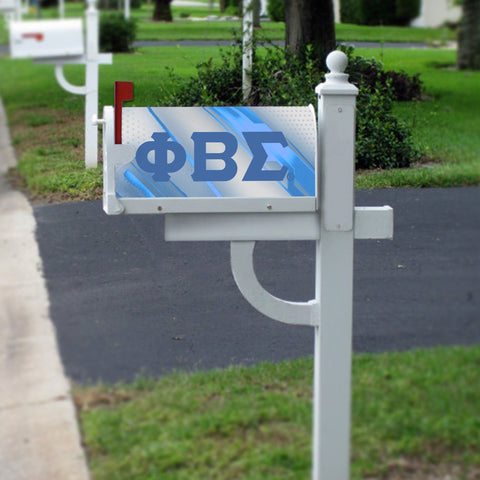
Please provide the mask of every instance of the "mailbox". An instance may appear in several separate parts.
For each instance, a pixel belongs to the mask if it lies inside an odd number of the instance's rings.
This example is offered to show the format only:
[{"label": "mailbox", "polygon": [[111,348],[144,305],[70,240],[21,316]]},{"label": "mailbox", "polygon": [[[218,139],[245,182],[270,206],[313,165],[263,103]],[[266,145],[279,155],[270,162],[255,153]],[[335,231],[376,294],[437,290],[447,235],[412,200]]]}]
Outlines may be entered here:
[{"label": "mailbox", "polygon": [[84,45],[82,23],[82,19],[63,19],[59,20],[47,20],[15,22],[10,22],[10,53],[12,58],[31,58],[35,59],[54,58],[76,57],[84,54]]},{"label": "mailbox", "polygon": [[17,7],[17,1],[15,0],[0,0],[0,13],[10,13],[16,11]]},{"label": "mailbox", "polygon": [[117,125],[121,137],[114,140],[112,111],[111,107],[105,108],[104,171],[105,210],[109,212],[146,213],[281,212],[310,212],[316,210],[316,177],[317,133],[314,107],[206,107],[136,107],[122,108]]}]

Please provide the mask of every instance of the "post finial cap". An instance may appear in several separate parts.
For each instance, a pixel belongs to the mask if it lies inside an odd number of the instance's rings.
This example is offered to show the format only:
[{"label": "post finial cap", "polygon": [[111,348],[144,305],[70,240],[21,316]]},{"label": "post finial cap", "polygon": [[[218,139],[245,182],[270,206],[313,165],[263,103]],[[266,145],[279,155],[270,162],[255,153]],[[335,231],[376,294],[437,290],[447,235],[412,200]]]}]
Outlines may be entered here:
[{"label": "post finial cap", "polygon": [[326,60],[326,64],[329,70],[334,74],[340,73],[344,73],[345,70],[348,64],[348,59],[345,53],[341,51],[337,50],[332,52],[327,56]]}]

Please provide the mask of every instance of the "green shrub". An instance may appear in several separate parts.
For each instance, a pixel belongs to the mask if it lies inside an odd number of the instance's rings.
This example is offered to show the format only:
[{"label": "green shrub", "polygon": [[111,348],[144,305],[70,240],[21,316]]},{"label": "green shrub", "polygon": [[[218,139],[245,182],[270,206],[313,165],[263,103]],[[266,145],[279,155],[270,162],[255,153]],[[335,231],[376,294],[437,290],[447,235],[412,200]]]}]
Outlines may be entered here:
[{"label": "green shrub", "polygon": [[349,23],[361,25],[408,25],[410,21],[417,17],[420,11],[420,0],[341,0],[340,13],[341,11],[341,19],[343,23]]},{"label": "green shrub", "polygon": [[360,0],[361,10],[364,25],[395,25],[395,6],[396,0]]},{"label": "green shrub", "polygon": [[285,22],[285,0],[269,0],[267,6],[267,12],[268,16],[272,21],[279,22]]},{"label": "green shrub", "polygon": [[[124,6],[124,0],[98,0],[98,8],[101,10],[123,10]],[[136,9],[141,8],[142,0],[130,0],[130,6],[132,9]]]},{"label": "green shrub", "polygon": [[419,16],[421,4],[420,0],[396,0],[396,8],[395,12],[396,22],[397,25],[407,25],[415,18]]},{"label": "green shrub", "polygon": [[[221,51],[221,63],[214,63],[212,59],[197,66],[197,76],[186,80],[171,73],[173,82],[177,87],[164,103],[171,106],[234,105],[275,105],[282,106],[316,104],[316,97],[314,91],[316,86],[324,80],[324,70],[309,48],[304,62],[279,47],[270,46],[262,56],[255,54],[252,75],[252,94],[246,103],[242,97],[242,49],[240,45],[227,51]],[[395,118],[392,111],[394,96],[391,77],[363,80],[363,71],[373,65],[377,74],[381,67],[375,60],[369,60],[354,56],[351,50],[349,54],[353,60],[350,66],[352,79],[359,85],[360,92],[358,97],[357,120],[356,167],[363,169],[408,167],[410,163],[419,159],[420,155],[414,148],[408,129]]]},{"label": "green shrub", "polygon": [[230,15],[237,16],[242,16],[242,1],[240,0],[227,0],[226,4],[226,8],[225,12]]},{"label": "green shrub", "polygon": [[125,19],[123,13],[115,13],[113,14],[109,14],[101,15],[100,20],[100,32],[99,41],[101,50],[114,53],[121,52],[131,52],[133,49],[133,43],[136,37],[136,22],[132,19]]},{"label": "green shrub", "polygon": [[242,103],[242,52],[241,48],[237,48],[227,51],[221,50],[221,65],[215,65],[212,58],[205,62],[198,64],[196,77],[187,78],[176,76],[171,69],[170,74],[172,82],[176,87],[174,91],[169,93],[163,104],[169,106],[236,105]]},{"label": "green shrub", "polygon": [[392,111],[393,97],[392,91],[388,88],[379,86],[373,93],[361,89],[357,98],[356,150],[356,169],[374,169],[381,168],[385,169],[409,167],[411,163],[420,160],[421,155],[414,146],[408,128],[394,116]]},{"label": "green shrub", "polygon": [[58,6],[58,0],[42,0],[41,4],[41,8],[54,7]]},{"label": "green shrub", "polygon": [[341,0],[340,7],[340,15],[342,23],[347,23],[361,25],[364,23],[360,2],[360,0]]},{"label": "green shrub", "polygon": [[[315,102],[315,86],[323,80],[324,73],[317,59],[313,59],[312,49],[307,49],[305,63],[299,61],[294,55],[277,46],[270,46],[261,57],[254,51],[254,66],[252,74],[252,93],[247,103],[253,105],[301,105]],[[236,47],[221,53],[221,64],[215,64],[212,59],[197,65],[197,76],[186,80],[171,73],[173,82],[177,85],[176,91],[170,94],[165,102],[169,105],[236,105],[245,104],[242,94],[242,48],[240,44]]]},{"label": "green shrub", "polygon": [[345,47],[341,49],[346,53],[349,58],[348,66],[346,71],[350,76],[350,81],[356,85],[372,93],[380,86],[383,88],[390,87],[396,101],[404,101],[421,100],[423,85],[419,75],[410,76],[404,72],[400,71],[384,71],[382,64],[373,58],[369,59],[359,56],[354,55],[352,47]]}]

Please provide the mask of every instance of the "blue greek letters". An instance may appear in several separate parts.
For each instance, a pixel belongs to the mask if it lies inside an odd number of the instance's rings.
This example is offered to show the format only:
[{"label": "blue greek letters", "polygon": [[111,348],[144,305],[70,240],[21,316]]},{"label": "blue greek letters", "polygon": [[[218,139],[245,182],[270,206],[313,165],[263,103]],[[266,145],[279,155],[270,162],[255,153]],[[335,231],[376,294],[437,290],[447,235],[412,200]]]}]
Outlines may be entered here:
[{"label": "blue greek letters", "polygon": [[[232,156],[236,153],[238,146],[237,141],[233,135],[227,132],[194,132],[191,137],[194,142],[194,157],[195,165],[192,177],[193,181],[227,181],[232,179],[237,172],[237,165]],[[225,148],[223,152],[219,153],[206,153],[206,147],[207,143],[223,143]],[[224,168],[220,170],[218,169],[207,169],[207,159],[221,159],[224,163]]]},{"label": "blue greek letters", "polygon": [[[232,180],[238,172],[238,166],[234,158],[238,148],[238,142],[235,136],[228,132],[194,132],[191,136],[193,143],[193,172],[191,176],[194,182],[216,182]],[[172,173],[179,172],[185,164],[187,156],[184,147],[179,143],[171,139],[169,134],[165,132],[157,132],[152,134],[152,140],[139,145],[136,154],[137,165],[145,171],[153,174],[153,180],[160,182],[168,182]],[[279,164],[279,168],[264,170],[268,155],[264,144],[277,144],[283,147],[287,147],[288,143],[282,132],[243,132],[243,136],[252,155],[252,159],[243,177],[242,181],[283,181],[289,170],[278,155],[274,160]],[[215,151],[206,147],[216,144]],[[154,152],[149,159],[150,152]]]},{"label": "blue greek letters", "polygon": [[[137,164],[142,169],[153,174],[153,179],[160,182],[164,182],[169,181],[170,177],[169,173],[175,172],[181,169],[185,163],[186,159],[186,153],[182,146],[178,143],[168,139],[170,134],[163,132],[157,132],[152,134],[153,141],[146,142],[139,146],[136,155]],[[154,161],[153,163],[148,160],[148,153],[154,150]],[[172,161],[168,163],[168,151],[172,152],[174,157]]]},{"label": "blue greek letters", "polygon": [[251,162],[243,178],[243,181],[283,181],[288,169],[284,164],[280,170],[263,170],[264,165],[267,158],[267,154],[263,146],[264,143],[270,143],[279,144],[286,148],[288,144],[282,132],[244,132],[243,134],[253,155]]}]

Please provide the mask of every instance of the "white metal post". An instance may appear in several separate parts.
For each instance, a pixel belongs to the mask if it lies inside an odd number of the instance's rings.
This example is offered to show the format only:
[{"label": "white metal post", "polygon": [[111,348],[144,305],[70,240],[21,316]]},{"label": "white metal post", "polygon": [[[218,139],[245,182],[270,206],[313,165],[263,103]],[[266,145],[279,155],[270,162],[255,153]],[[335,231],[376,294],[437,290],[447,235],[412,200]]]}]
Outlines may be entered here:
[{"label": "white metal post", "polygon": [[129,18],[130,20],[130,0],[124,0],[124,18],[128,20]]},{"label": "white metal post", "polygon": [[348,75],[343,73],[347,65],[347,57],[338,51],[330,54],[326,61],[331,73],[326,75],[326,81],[318,86],[319,144],[320,165],[319,172],[319,210],[321,227],[320,238],[316,243],[316,299],[319,304],[320,323],[315,328],[314,377],[313,446],[312,480],[348,480],[350,460],[350,418],[353,278],[354,156],[354,125],[357,88],[348,82]]},{"label": "white metal post", "polygon": [[96,7],[96,0],[89,0],[86,15],[86,68],[85,123],[85,163],[87,168],[95,168],[97,165],[97,157],[98,129],[97,125],[92,123],[92,118],[98,115],[98,95],[99,73],[99,13]]},{"label": "white metal post", "polygon": [[247,102],[249,97],[250,97],[252,85],[251,75],[253,63],[253,0],[245,0],[243,6],[243,36],[242,47],[243,51],[242,62],[242,85],[243,99]]},{"label": "white metal post", "polygon": [[[22,4],[21,0],[17,0],[16,5],[16,6],[13,18],[17,21],[21,21],[22,19]],[[28,4],[27,7],[28,9]]]},{"label": "white metal post", "polygon": [[[112,53],[99,53],[99,13],[96,7],[96,0],[88,0],[88,7],[86,11],[86,36],[85,55],[73,59],[65,58],[59,58],[55,59],[55,73],[58,83],[67,91],[74,94],[85,95],[85,119],[84,123],[85,131],[85,164],[86,168],[93,168],[97,167],[98,125],[97,126],[98,110],[99,68],[99,64],[112,64]],[[63,71],[64,64],[85,64],[85,84],[82,86],[76,86],[71,84],[66,80]],[[49,62],[52,60],[47,58],[44,62]]]},{"label": "white metal post", "polygon": [[[348,82],[348,75],[344,73],[347,63],[347,56],[338,50],[327,57],[328,72],[325,82],[317,86],[318,100],[318,140],[317,191],[313,203],[303,204],[302,208],[293,208],[292,203],[276,203],[279,211],[272,210],[272,202],[280,199],[261,199],[262,205],[242,203],[242,199],[257,202],[258,198],[223,198],[220,204],[199,204],[203,199],[194,195],[189,198],[171,198],[172,202],[166,206],[165,198],[153,197],[134,196],[130,198],[117,196],[115,165],[123,165],[136,156],[134,146],[116,141],[112,106],[104,108],[104,119],[96,122],[104,124],[104,208],[107,214],[134,213],[165,214],[165,239],[169,241],[231,241],[231,267],[236,282],[243,295],[258,311],[275,320],[290,324],[313,326],[315,337],[314,370],[312,480],[348,480],[350,469],[350,425],[352,340],[353,269],[353,239],[380,239],[393,237],[393,210],[389,207],[354,207],[355,106],[358,89]],[[307,302],[291,302],[273,296],[264,289],[255,275],[253,252],[256,240],[312,240],[316,241],[315,298]]]},{"label": "white metal post", "polygon": [[[269,213],[256,207],[251,212],[242,201],[259,199],[222,198],[222,206],[199,207],[200,197],[173,199],[166,209],[164,197],[160,209],[157,197],[117,198],[115,167],[126,163],[136,155],[132,145],[116,143],[113,124],[113,109],[109,106],[104,109],[104,150],[104,209],[108,214],[131,213],[165,213],[165,239],[169,241],[231,241],[231,267],[236,282],[243,295],[257,310],[275,320],[291,324],[313,326],[315,335],[313,421],[312,480],[348,480],[350,468],[350,425],[351,385],[353,274],[353,238],[365,239],[393,238],[393,210],[389,207],[354,207],[354,163],[356,87],[348,82],[348,75],[344,73],[347,63],[347,56],[339,50],[327,56],[327,65],[331,73],[326,74],[326,81],[317,87],[316,91],[319,95],[318,110],[318,154],[316,203],[297,209],[282,211],[282,207],[278,202],[279,211]],[[315,298],[307,302],[291,302],[274,297],[262,287],[255,275],[253,259],[254,244],[258,240],[314,240],[316,244],[316,279]],[[270,211],[272,199],[267,204],[262,197],[262,207]],[[240,208],[230,210],[234,204]]]}]

